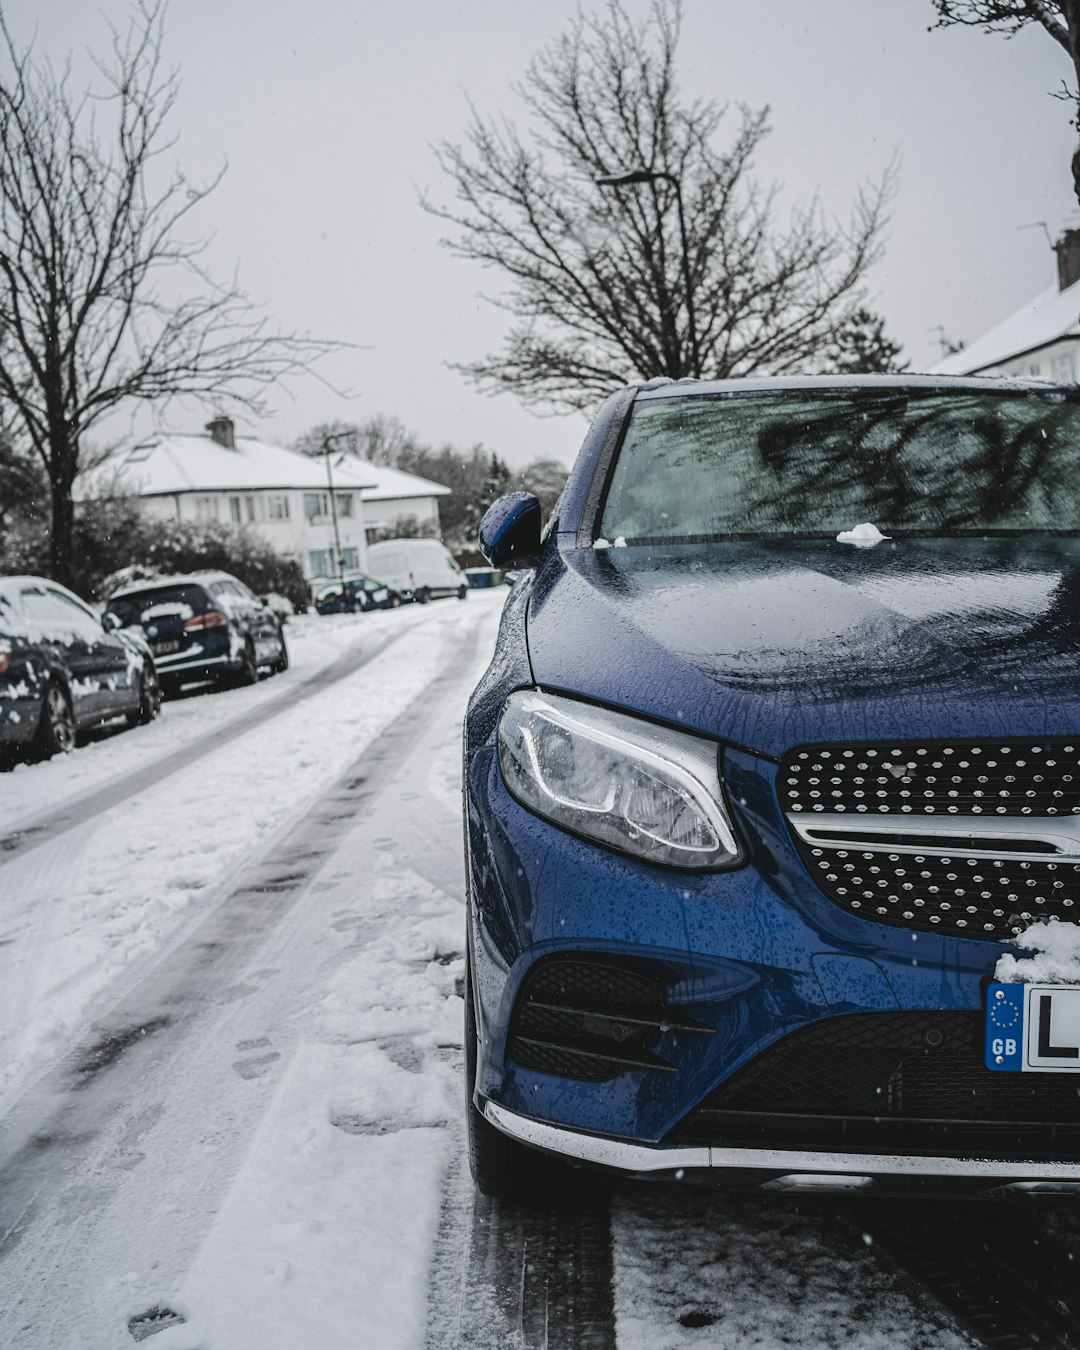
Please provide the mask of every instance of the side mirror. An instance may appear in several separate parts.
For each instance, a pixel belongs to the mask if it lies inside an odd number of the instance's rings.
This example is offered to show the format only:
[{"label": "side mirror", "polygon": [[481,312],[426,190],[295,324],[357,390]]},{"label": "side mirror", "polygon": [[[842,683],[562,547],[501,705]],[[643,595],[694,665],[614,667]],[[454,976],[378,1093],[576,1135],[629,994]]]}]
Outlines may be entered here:
[{"label": "side mirror", "polygon": [[107,633],[113,633],[122,627],[121,622],[118,616],[111,612],[105,612],[102,617],[102,628]]},{"label": "side mirror", "polygon": [[482,520],[478,532],[480,549],[491,566],[498,568],[519,568],[536,566],[539,560],[541,509],[538,499],[530,493],[515,491],[501,496],[489,507]]}]

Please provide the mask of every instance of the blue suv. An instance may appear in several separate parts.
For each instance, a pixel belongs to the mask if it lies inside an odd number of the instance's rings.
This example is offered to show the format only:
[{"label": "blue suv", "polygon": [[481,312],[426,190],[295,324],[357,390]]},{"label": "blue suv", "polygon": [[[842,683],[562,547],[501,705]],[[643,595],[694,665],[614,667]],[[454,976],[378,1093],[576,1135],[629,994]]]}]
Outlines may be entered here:
[{"label": "blue suv", "polygon": [[464,751],[468,909],[466,1016],[467,1113],[474,1180],[487,1194],[521,1197],[559,1160],[631,1174],[705,1176],[748,1187],[1010,1193],[1080,1188],[1080,988],[1000,984],[994,970],[1019,934],[1040,920],[1074,921],[1080,908],[1080,390],[1074,387],[921,377],[822,377],[705,383],[660,381],[618,392],[601,407],[545,534],[535,498],[514,492],[491,507],[480,532],[491,565],[532,569],[507,598],[494,659],[469,702]]}]

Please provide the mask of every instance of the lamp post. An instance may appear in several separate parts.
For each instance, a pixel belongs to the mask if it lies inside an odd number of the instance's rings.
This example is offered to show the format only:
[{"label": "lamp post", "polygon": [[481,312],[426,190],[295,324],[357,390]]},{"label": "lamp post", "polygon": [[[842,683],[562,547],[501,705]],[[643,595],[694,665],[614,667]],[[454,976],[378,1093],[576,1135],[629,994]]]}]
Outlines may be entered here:
[{"label": "lamp post", "polygon": [[700,379],[700,360],[690,275],[688,247],[681,182],[678,176],[668,171],[637,169],[618,174],[602,175],[593,180],[600,187],[624,187],[659,181],[667,182],[674,186],[681,245],[682,268],[687,314],[692,374]]},{"label": "lamp post", "polygon": [[344,573],[335,494],[330,460],[331,444],[336,440],[347,437],[350,433],[345,432],[327,434],[323,439],[323,447],[333,528],[335,565],[344,600]]}]

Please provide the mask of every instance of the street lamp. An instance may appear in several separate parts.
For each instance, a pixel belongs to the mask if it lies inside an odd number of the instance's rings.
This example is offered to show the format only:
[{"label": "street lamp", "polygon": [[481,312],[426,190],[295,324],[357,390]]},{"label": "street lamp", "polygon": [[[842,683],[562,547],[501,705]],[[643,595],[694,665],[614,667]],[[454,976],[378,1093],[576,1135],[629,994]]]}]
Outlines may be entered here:
[{"label": "street lamp", "polygon": [[345,590],[344,579],[343,557],[341,547],[335,494],[330,460],[331,444],[336,440],[349,438],[350,432],[328,433],[323,439],[323,448],[332,518],[334,541],[334,552],[336,568],[343,599]]},{"label": "street lamp", "polygon": [[593,181],[600,187],[624,187],[659,181],[667,182],[674,186],[681,245],[682,267],[687,313],[692,372],[695,377],[700,377],[700,363],[690,275],[688,247],[681,183],[678,176],[668,171],[658,170],[647,170],[642,168],[618,174],[598,176]]}]

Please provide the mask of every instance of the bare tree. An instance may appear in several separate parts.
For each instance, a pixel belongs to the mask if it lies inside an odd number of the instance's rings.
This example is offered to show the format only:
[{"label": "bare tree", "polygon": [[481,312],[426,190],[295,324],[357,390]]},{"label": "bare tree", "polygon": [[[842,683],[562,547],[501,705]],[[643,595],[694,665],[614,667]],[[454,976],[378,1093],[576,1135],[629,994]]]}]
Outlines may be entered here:
[{"label": "bare tree", "polygon": [[568,477],[568,470],[559,460],[550,458],[539,458],[531,462],[520,470],[512,474],[511,485],[532,493],[540,501],[543,519],[546,520],[560,497]]},{"label": "bare tree", "polygon": [[323,454],[325,437],[333,435],[335,451],[350,454],[375,465],[397,466],[402,459],[414,454],[421,448],[415,435],[396,417],[378,413],[360,423],[337,420],[317,425],[300,435],[294,442],[292,448],[299,453],[316,457]]},{"label": "bare tree", "polygon": [[59,71],[12,37],[0,0],[0,397],[15,413],[22,433],[46,467],[51,505],[50,563],[54,577],[71,578],[72,494],[85,432],[122,402],[185,395],[225,398],[258,411],[263,405],[259,390],[303,369],[335,344],[273,332],[236,283],[217,285],[206,275],[201,260],[206,244],[182,237],[189,213],[211,193],[221,177],[201,186],[160,162],[174,144],[166,128],[179,92],[178,74],[162,68],[164,0],[136,0],[125,32],[112,29],[109,53],[94,59],[97,87],[76,93],[70,62]]},{"label": "bare tree", "polygon": [[[439,143],[438,160],[455,185],[456,205],[440,205],[425,197],[425,208],[455,227],[445,244],[458,255],[490,267],[510,284],[498,302],[516,319],[502,352],[459,368],[489,392],[512,391],[528,404],[581,408],[633,377],[736,376],[799,370],[831,343],[838,328],[857,305],[867,270],[878,256],[893,173],[859,192],[846,225],[828,221],[817,199],[780,224],[776,190],[755,183],[751,163],[768,131],[768,110],[739,109],[727,148],[715,145],[727,110],[713,100],[688,100],[680,94],[675,70],[680,28],[680,0],[656,0],[646,20],[635,25],[618,0],[610,0],[602,16],[579,15],[568,31],[537,55],[517,91],[532,119],[525,137],[510,123],[485,120],[474,110],[465,144]],[[627,174],[638,180],[623,186],[598,186],[596,179]]]},{"label": "bare tree", "polygon": [[[1074,123],[1080,130],[1080,0],[931,0],[938,17],[935,27],[975,26],[988,33],[999,32],[1011,37],[1028,25],[1039,26],[1068,54],[1076,83],[1072,86],[1065,85],[1060,94],[1074,105]],[[1074,153],[1071,166],[1075,194],[1080,202],[1080,147]]]}]

